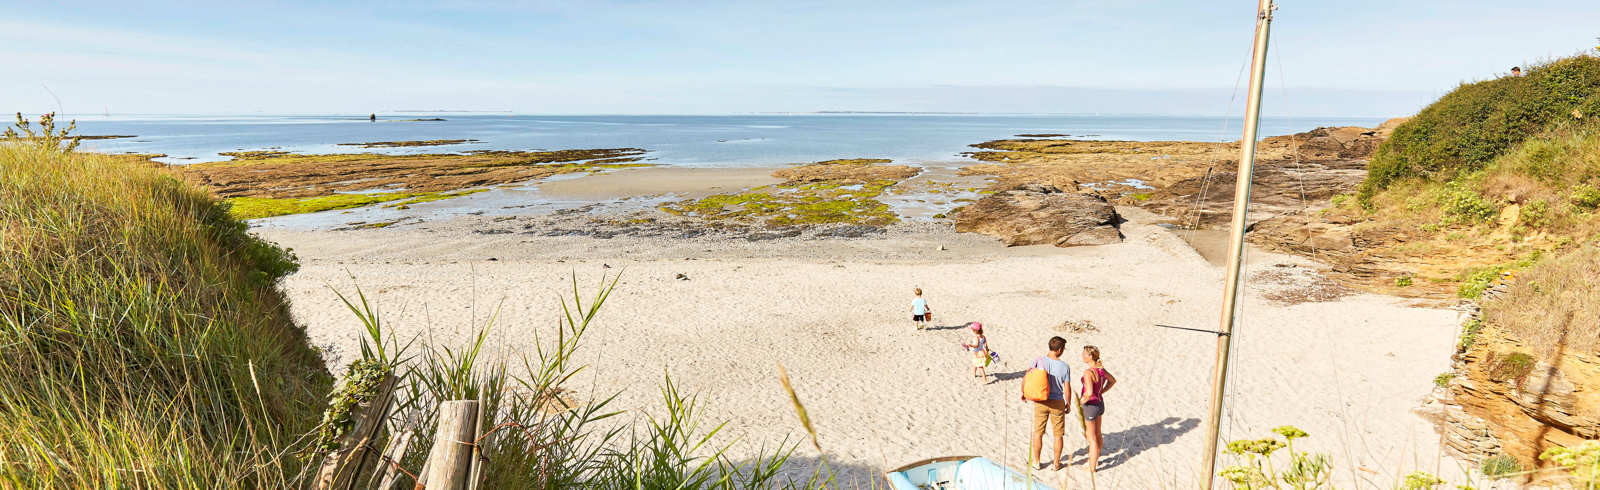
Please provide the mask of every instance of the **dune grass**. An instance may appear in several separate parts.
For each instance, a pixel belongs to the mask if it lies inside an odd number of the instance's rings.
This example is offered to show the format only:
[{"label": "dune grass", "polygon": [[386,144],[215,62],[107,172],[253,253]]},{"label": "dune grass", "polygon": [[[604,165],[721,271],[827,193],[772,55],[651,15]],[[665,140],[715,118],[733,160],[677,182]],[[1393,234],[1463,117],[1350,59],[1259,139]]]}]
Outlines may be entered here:
[{"label": "dune grass", "polygon": [[[735,441],[720,441],[722,424],[708,425],[699,415],[698,395],[681,393],[668,375],[659,386],[666,413],[641,414],[629,422],[614,419],[625,414],[609,407],[615,395],[593,395],[577,400],[564,385],[587,367],[576,363],[575,353],[616,283],[614,278],[586,302],[574,281],[572,296],[562,302],[563,318],[554,335],[537,338],[531,355],[484,351],[489,334],[500,320],[497,312],[476,329],[470,344],[454,347],[419,340],[402,343],[385,334],[378,311],[359,290],[345,302],[367,327],[369,336],[363,343],[363,360],[393,365],[401,380],[399,402],[393,416],[399,430],[415,434],[411,447],[396,464],[408,475],[419,473],[432,445],[437,406],[446,400],[477,400],[484,406],[497,407],[483,418],[478,444],[486,462],[481,469],[484,488],[589,489],[675,488],[690,489],[795,489],[824,487],[828,482],[823,474],[801,482],[784,478],[781,469],[796,446],[782,442],[748,461],[734,461],[724,455]],[[413,483],[409,476],[399,481],[403,486]]]},{"label": "dune grass", "polygon": [[56,147],[14,141],[0,144],[0,360],[0,488],[225,488],[282,486],[299,470],[297,459],[282,457],[297,436],[313,426],[330,383],[322,363],[290,316],[275,282],[298,267],[292,254],[258,239],[209,196],[161,170],[102,155],[65,152]]}]

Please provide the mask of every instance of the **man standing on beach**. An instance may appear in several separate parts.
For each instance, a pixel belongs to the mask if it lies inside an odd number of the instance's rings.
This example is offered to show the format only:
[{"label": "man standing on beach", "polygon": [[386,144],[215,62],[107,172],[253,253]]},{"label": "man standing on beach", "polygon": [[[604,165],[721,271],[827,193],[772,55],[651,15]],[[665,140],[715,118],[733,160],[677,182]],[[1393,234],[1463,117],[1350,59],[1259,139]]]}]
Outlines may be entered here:
[{"label": "man standing on beach", "polygon": [[1067,346],[1064,338],[1055,335],[1048,342],[1049,351],[1047,356],[1036,359],[1030,368],[1043,369],[1048,374],[1049,394],[1048,399],[1034,402],[1034,428],[1032,438],[1032,450],[1033,460],[1043,463],[1040,458],[1044,435],[1048,425],[1054,434],[1053,457],[1049,466],[1051,470],[1059,470],[1065,430],[1065,416],[1071,411],[1065,402],[1070,389],[1070,366],[1059,358]]}]

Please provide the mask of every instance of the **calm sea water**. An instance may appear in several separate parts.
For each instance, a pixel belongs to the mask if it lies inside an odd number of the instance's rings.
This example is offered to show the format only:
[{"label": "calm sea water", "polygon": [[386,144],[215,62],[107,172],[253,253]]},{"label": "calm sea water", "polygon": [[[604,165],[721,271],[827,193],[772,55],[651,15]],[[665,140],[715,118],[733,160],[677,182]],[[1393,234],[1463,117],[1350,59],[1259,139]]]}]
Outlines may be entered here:
[{"label": "calm sea water", "polygon": [[[1029,134],[1066,134],[1075,139],[1220,141],[1238,139],[1241,131],[1239,117],[1087,115],[993,115],[773,114],[706,116],[573,116],[428,114],[424,115],[384,115],[375,123],[362,116],[76,116],[81,135],[137,135],[133,138],[89,141],[84,145],[108,152],[162,153],[169,156],[161,161],[177,164],[227,159],[219,152],[271,149],[308,153],[360,152],[431,153],[477,150],[578,149],[628,147],[648,149],[654,163],[690,166],[745,166],[811,162],[839,158],[888,158],[900,161],[936,161],[957,159],[971,144]],[[1290,134],[1322,126],[1375,126],[1382,119],[1354,118],[1269,118],[1262,121],[1262,135]],[[394,149],[358,149],[338,143],[476,138],[474,144]],[[438,117],[446,120],[401,122],[397,120]]]}]

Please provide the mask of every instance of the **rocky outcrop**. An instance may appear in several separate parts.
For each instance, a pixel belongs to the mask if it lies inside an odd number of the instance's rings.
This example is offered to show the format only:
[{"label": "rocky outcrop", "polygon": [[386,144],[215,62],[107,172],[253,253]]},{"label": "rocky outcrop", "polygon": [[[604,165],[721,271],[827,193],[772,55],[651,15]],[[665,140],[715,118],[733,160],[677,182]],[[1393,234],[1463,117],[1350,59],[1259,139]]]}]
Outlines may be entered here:
[{"label": "rocky outcrop", "polygon": [[[1474,461],[1500,454],[1511,456],[1528,469],[1544,466],[1538,455],[1552,446],[1573,447],[1588,439],[1600,438],[1600,364],[1600,356],[1590,353],[1561,350],[1550,356],[1531,355],[1533,349],[1497,325],[1483,323],[1482,309],[1470,303],[1465,306],[1470,316],[1469,321],[1483,326],[1469,330],[1453,361],[1453,377],[1424,411],[1437,411],[1447,448],[1460,457]],[[1500,283],[1485,296],[1503,294],[1510,284]]]},{"label": "rocky outcrop", "polygon": [[1375,128],[1355,127],[1321,127],[1305,132],[1287,136],[1279,136],[1266,138],[1261,141],[1262,154],[1259,158],[1293,158],[1296,152],[1300,160],[1357,159],[1368,159],[1375,153],[1378,147],[1392,132],[1397,126],[1411,118],[1393,118]]},{"label": "rocky outcrop", "polygon": [[[1256,222],[1297,213],[1305,209],[1326,207],[1333,196],[1354,192],[1366,176],[1366,160],[1333,159],[1318,161],[1259,161],[1252,179],[1250,221]],[[1142,207],[1173,218],[1185,226],[1212,227],[1227,226],[1231,220],[1238,167],[1234,162],[1216,166],[1205,174],[1177,181],[1166,187],[1153,191],[1146,200],[1136,203]]]},{"label": "rocky outcrop", "polygon": [[921,168],[903,165],[882,165],[891,161],[886,159],[849,159],[845,160],[832,160],[775,171],[772,175],[777,178],[787,179],[789,185],[804,183],[829,182],[844,184],[859,184],[884,180],[900,181],[918,175]]},{"label": "rocky outcrop", "polygon": [[1025,184],[1000,190],[963,209],[955,218],[955,230],[959,232],[978,232],[998,237],[1008,246],[1051,244],[1060,247],[1117,243],[1123,239],[1118,227],[1120,219],[1114,208],[1104,198],[1094,194],[1063,190],[1055,186],[1039,184]]}]

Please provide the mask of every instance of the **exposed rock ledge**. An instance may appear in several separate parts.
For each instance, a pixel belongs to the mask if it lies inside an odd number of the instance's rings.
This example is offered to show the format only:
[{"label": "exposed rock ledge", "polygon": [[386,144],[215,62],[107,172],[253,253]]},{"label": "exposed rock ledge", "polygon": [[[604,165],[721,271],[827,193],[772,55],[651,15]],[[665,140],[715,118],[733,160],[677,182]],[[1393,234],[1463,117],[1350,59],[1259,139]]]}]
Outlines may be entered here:
[{"label": "exposed rock ledge", "polygon": [[[1600,386],[1600,356],[1564,350],[1550,360],[1538,360],[1524,370],[1515,369],[1505,361],[1514,353],[1530,350],[1498,326],[1486,324],[1469,347],[1453,357],[1454,377],[1445,389],[1437,390],[1433,402],[1422,409],[1438,418],[1448,449],[1457,456],[1476,462],[1493,455],[1504,454],[1515,458],[1526,468],[1543,467],[1545,462],[1537,456],[1550,447],[1573,447],[1588,439],[1600,438],[1600,394],[1591,387]],[[1480,318],[1481,312],[1475,305],[1468,305],[1473,318]]]},{"label": "exposed rock ledge", "polygon": [[976,232],[998,237],[1008,246],[1051,244],[1060,247],[1120,243],[1123,237],[1117,226],[1121,220],[1114,207],[1099,195],[1077,192],[1076,185],[1071,193],[1052,185],[1024,184],[1001,190],[978,201],[962,210],[955,218],[955,230],[959,232]]}]

